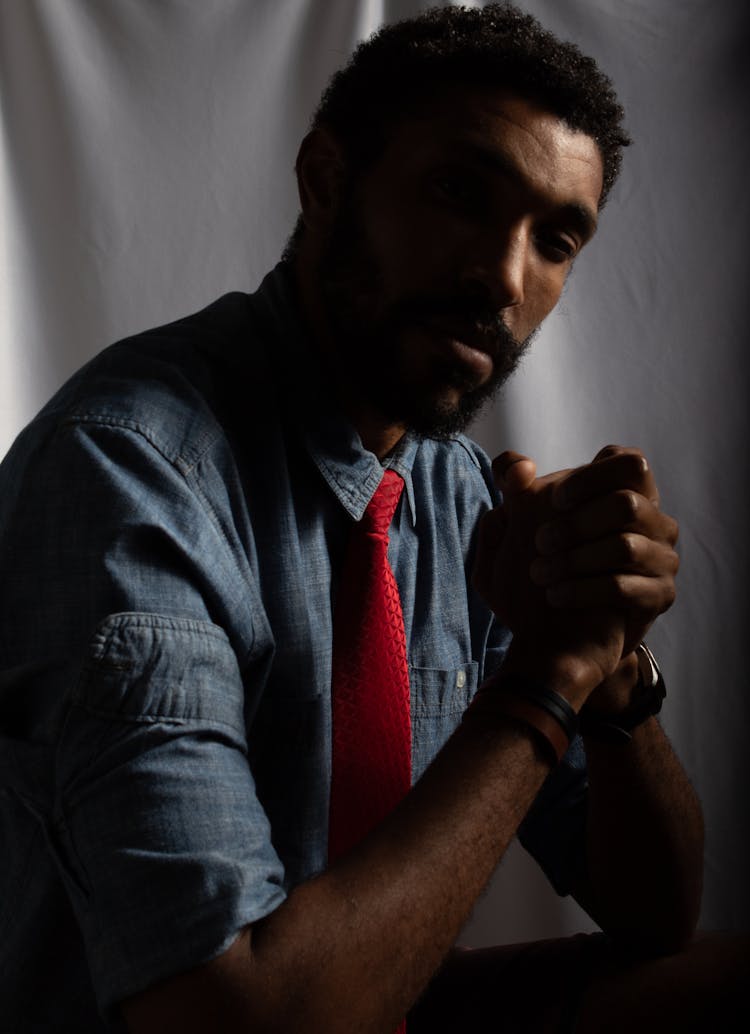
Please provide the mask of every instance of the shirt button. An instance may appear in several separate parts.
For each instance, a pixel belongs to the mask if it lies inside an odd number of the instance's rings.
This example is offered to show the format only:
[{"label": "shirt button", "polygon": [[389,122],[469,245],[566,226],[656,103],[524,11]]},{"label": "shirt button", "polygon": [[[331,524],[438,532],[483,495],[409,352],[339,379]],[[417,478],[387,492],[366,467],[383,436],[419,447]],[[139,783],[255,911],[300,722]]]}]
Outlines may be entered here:
[{"label": "shirt button", "polygon": [[466,680],[466,676],[465,671],[461,670],[457,672],[456,681],[456,688],[461,689],[465,686]]}]

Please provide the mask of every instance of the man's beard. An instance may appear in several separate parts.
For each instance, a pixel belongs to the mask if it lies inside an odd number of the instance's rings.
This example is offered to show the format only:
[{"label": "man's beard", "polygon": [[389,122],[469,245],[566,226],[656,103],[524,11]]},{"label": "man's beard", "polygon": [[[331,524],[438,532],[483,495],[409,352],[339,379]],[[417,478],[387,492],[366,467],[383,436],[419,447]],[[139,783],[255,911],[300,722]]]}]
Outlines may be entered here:
[{"label": "man's beard", "polygon": [[[351,197],[341,208],[319,268],[322,297],[333,347],[333,360],[346,384],[390,422],[402,425],[418,437],[444,439],[463,432],[485,404],[494,397],[519,364],[534,335],[521,342],[513,336],[490,301],[489,294],[480,283],[455,293],[413,294],[385,303],[382,272],[368,244]],[[410,330],[442,325],[463,327],[493,359],[492,377],[475,387],[465,366],[449,355],[437,354],[427,377],[409,379],[402,334]],[[439,389],[456,388],[461,394],[456,402],[447,402]]]}]

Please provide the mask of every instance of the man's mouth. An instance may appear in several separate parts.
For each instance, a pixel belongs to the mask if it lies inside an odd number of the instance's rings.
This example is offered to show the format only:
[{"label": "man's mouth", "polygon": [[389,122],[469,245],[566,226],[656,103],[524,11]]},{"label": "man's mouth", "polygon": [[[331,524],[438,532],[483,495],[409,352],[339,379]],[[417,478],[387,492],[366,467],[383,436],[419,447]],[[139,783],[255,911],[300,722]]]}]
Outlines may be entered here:
[{"label": "man's mouth", "polygon": [[494,338],[482,332],[477,327],[465,322],[440,320],[426,320],[420,322],[420,327],[445,356],[457,364],[469,374],[469,379],[479,384],[487,380],[492,376],[494,368],[494,359],[497,353],[497,343]]}]

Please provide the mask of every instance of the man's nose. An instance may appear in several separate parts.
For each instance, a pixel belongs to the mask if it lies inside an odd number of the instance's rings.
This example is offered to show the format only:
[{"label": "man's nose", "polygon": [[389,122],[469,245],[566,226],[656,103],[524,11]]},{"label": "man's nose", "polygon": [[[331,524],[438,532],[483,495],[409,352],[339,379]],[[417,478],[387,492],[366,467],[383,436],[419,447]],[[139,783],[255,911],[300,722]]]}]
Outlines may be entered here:
[{"label": "man's nose", "polygon": [[472,293],[481,293],[490,299],[494,308],[498,311],[523,304],[525,293],[529,240],[523,228],[516,227],[500,236],[495,236],[467,261],[462,280],[464,287]]}]

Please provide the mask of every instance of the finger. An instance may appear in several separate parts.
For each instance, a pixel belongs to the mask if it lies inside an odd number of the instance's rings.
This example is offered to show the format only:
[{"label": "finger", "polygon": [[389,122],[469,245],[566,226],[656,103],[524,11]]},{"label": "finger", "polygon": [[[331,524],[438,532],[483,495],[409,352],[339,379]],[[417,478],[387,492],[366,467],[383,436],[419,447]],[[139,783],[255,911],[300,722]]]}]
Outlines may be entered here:
[{"label": "finger", "polygon": [[538,557],[531,563],[530,576],[535,584],[545,587],[572,578],[622,573],[638,574],[649,578],[674,577],[679,569],[679,555],[670,547],[641,535],[625,533],[596,540],[585,545],[544,557]]},{"label": "finger", "polygon": [[560,582],[546,589],[545,593],[548,604],[555,608],[578,609],[612,609],[620,611],[636,611],[649,615],[652,619],[673,604],[676,595],[674,581],[671,577],[651,578],[637,574],[616,574],[585,578],[578,578]]},{"label": "finger", "polygon": [[536,476],[536,464],[534,460],[522,454],[508,450],[496,457],[492,464],[492,468],[496,486],[504,493],[514,493],[522,491],[530,487]]},{"label": "finger", "polygon": [[535,545],[540,555],[550,555],[588,541],[616,533],[633,532],[674,547],[678,539],[679,527],[674,518],[662,512],[650,501],[638,493],[627,489],[621,489],[607,495],[597,498],[559,516],[539,528],[535,538]]},{"label": "finger", "polygon": [[609,444],[599,450],[592,460],[593,464],[626,451],[633,451],[626,447],[614,444]]},{"label": "finger", "polygon": [[658,506],[659,497],[654,478],[645,456],[639,450],[613,446],[609,446],[600,452],[592,463],[576,468],[556,485],[553,495],[553,505],[562,510],[567,510],[591,499],[617,490],[630,489],[647,498],[654,506]]}]

